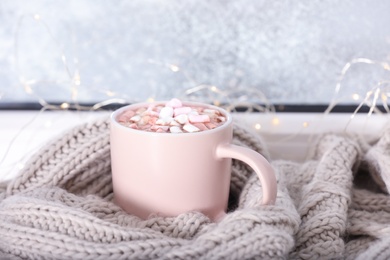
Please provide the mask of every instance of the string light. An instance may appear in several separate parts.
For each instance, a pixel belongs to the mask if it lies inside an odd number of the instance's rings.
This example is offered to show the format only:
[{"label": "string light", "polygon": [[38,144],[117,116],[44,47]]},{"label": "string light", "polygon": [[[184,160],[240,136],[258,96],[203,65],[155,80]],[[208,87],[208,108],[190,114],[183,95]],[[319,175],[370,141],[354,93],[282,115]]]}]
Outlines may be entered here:
[{"label": "string light", "polygon": [[178,72],[180,69],[178,66],[174,65],[169,65],[170,69],[174,72]]},{"label": "string light", "polygon": [[67,109],[71,106],[67,103],[63,103],[60,105],[61,109]]},{"label": "string light", "polygon": [[[148,58],[147,62],[151,64],[161,66],[175,73],[181,73],[193,87],[189,88],[183,92],[186,99],[199,99],[205,102],[211,102],[218,107],[224,104],[228,105],[229,111],[233,111],[239,106],[248,107],[247,112],[259,111],[267,113],[275,113],[275,109],[264,94],[256,88],[247,88],[224,90],[214,85],[200,84],[195,80],[182,68],[177,65],[156,61]],[[39,102],[43,107],[42,111],[49,109],[54,110],[66,110],[71,108],[71,104],[64,102],[58,106],[50,104],[44,99],[34,92],[34,86],[38,85],[42,82],[49,82],[45,80],[41,81],[32,79],[25,80],[18,65],[19,58],[18,47],[18,33],[23,20],[29,17],[34,19],[39,24],[44,27],[59,50],[59,57],[69,78],[68,84],[69,84],[72,101],[77,104],[79,89],[82,85],[80,72],[76,69],[73,74],[67,64],[67,58],[61,48],[61,46],[50,30],[48,26],[39,14],[35,14],[31,16],[22,16],[18,22],[17,29],[15,35],[15,61],[21,85],[26,94],[35,96]],[[370,109],[367,115],[369,116],[376,111],[377,102],[382,100],[382,104],[388,114],[390,111],[386,103],[390,95],[389,91],[384,87],[390,83],[387,81],[381,81],[376,86],[365,93],[365,98],[361,100],[361,96],[357,93],[352,94],[349,98],[356,101],[360,100],[361,102],[350,118],[351,120],[347,123],[346,127],[355,116],[358,110],[364,105],[368,105]],[[390,71],[390,66],[387,62],[370,60],[366,58],[356,58],[345,64],[340,73],[334,92],[334,96],[324,114],[328,115],[338,102],[343,81],[346,75],[354,65],[362,63],[363,64],[378,66],[386,71]],[[122,98],[111,98],[118,94],[110,90],[103,91],[98,89],[110,99],[99,102],[91,106],[76,106],[77,108],[92,111],[98,110],[110,104],[124,104],[129,103],[129,100]],[[277,117],[273,117],[270,123],[274,126],[281,126],[281,120]],[[255,123],[253,127],[258,131],[264,127],[259,123]],[[307,128],[312,125],[307,121],[301,123],[302,128]],[[52,122],[48,121],[43,126],[48,128],[52,126]],[[75,65],[79,63],[78,57],[71,59]],[[152,97],[148,97],[147,102],[153,102],[156,100]]]},{"label": "string light", "polygon": [[280,123],[280,121],[278,117],[276,117],[272,118],[272,121],[271,121],[274,126],[278,126]]},{"label": "string light", "polygon": [[80,78],[76,78],[74,81],[74,84],[77,86],[81,85],[81,83]]},{"label": "string light", "polygon": [[356,101],[360,99],[360,98],[359,94],[355,93],[352,95],[352,99]]},{"label": "string light", "polygon": [[30,85],[24,85],[24,91],[28,94],[32,94],[33,92],[33,91]]},{"label": "string light", "polygon": [[[357,58],[350,61],[346,63],[342,69],[338,80],[335,88],[333,97],[329,105],[324,113],[325,115],[330,113],[331,110],[337,105],[339,97],[340,91],[342,88],[342,84],[345,77],[352,67],[358,64],[363,64],[376,66],[386,71],[390,71],[390,66],[387,62],[381,61],[372,60],[367,58]],[[363,105],[368,104],[367,96],[371,96],[370,92],[370,89],[366,94],[366,98],[360,103],[358,107],[359,109],[354,111],[355,115]],[[372,101],[370,107],[370,111],[376,109],[372,106],[376,105],[376,100]],[[361,97],[356,93],[352,95],[352,99],[357,100]],[[388,83],[387,81],[377,83],[382,92],[382,85]],[[376,97],[374,94],[374,100]],[[352,119],[355,116],[353,115]]]}]

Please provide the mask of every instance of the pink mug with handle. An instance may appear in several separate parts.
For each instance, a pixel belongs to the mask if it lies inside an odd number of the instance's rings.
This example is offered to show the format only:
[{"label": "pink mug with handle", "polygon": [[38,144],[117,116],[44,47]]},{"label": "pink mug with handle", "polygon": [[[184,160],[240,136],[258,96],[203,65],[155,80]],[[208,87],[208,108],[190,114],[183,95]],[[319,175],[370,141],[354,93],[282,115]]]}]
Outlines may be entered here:
[{"label": "pink mug with handle", "polygon": [[[137,109],[143,107],[148,107],[151,103],[139,103],[123,107],[113,112],[111,116],[110,135],[112,173],[114,194],[114,201],[127,212],[144,219],[151,214],[156,214],[164,216],[176,216],[187,211],[200,211],[216,222],[226,214],[230,183],[232,158],[240,160],[246,163],[256,172],[262,185],[263,191],[262,204],[274,204],[276,199],[277,185],[273,169],[266,159],[258,153],[250,149],[232,144],[233,132],[232,117],[228,112],[218,107],[200,103],[184,102],[185,106],[202,107],[219,111],[227,119],[224,123],[216,128],[199,132],[187,133],[165,133],[149,132],[130,128],[122,125],[118,122],[118,118],[124,111]],[[155,104],[165,104],[165,102],[157,102]]]}]

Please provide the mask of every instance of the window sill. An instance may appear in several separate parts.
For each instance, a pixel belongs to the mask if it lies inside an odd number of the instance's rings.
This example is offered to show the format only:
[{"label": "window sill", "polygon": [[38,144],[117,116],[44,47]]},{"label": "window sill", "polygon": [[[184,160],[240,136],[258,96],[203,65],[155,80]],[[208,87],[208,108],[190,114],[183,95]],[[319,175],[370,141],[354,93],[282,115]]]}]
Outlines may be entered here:
[{"label": "window sill", "polygon": [[[295,161],[303,161],[307,154],[311,138],[326,132],[343,133],[348,123],[347,132],[360,134],[368,140],[378,138],[382,130],[387,123],[387,117],[382,115],[373,115],[369,117],[365,114],[358,114],[350,121],[351,114],[332,114],[325,116],[319,113],[281,113],[271,114],[249,113],[238,113],[233,115],[235,121],[248,127],[259,133],[266,143],[272,159],[283,159]],[[36,111],[1,111],[0,118],[2,125],[0,132],[0,161],[4,158],[0,166],[0,180],[12,178],[23,166],[25,161],[44,144],[55,137],[77,125],[94,120],[101,117],[108,116],[111,112],[89,112],[53,111],[40,113]]]}]

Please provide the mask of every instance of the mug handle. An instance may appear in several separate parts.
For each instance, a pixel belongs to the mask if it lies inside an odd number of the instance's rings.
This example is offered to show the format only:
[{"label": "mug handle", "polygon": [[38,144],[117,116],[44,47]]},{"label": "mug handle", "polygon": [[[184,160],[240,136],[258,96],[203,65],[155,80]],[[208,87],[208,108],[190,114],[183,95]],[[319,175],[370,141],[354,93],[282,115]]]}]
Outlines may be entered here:
[{"label": "mug handle", "polygon": [[216,152],[216,156],[219,158],[231,158],[240,160],[247,164],[255,171],[259,178],[262,185],[263,191],[262,205],[271,205],[275,204],[277,193],[277,183],[275,174],[273,169],[269,162],[260,154],[248,148],[243,147],[231,144],[222,144],[217,147]]}]

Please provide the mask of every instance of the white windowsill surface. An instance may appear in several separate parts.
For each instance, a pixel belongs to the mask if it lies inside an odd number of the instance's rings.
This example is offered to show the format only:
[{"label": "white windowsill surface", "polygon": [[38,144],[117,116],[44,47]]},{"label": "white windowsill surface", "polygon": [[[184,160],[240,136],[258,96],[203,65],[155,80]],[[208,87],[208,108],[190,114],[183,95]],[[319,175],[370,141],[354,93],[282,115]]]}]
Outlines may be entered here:
[{"label": "white windowsill surface", "polygon": [[[348,123],[347,133],[359,133],[369,140],[379,137],[389,118],[384,115],[373,115],[369,117],[364,114],[358,114],[350,121],[351,114],[335,114],[327,115],[311,113],[286,113],[276,114],[245,113],[232,115],[236,121],[249,127],[260,134],[268,147],[272,159],[283,159],[295,161],[304,161],[311,143],[315,135],[328,132],[341,133],[345,131],[345,127]],[[66,131],[77,125],[109,115],[112,112],[91,112],[51,111],[40,113],[36,111],[0,111],[0,181],[9,179],[15,176],[24,165],[25,161],[46,143]]]}]

